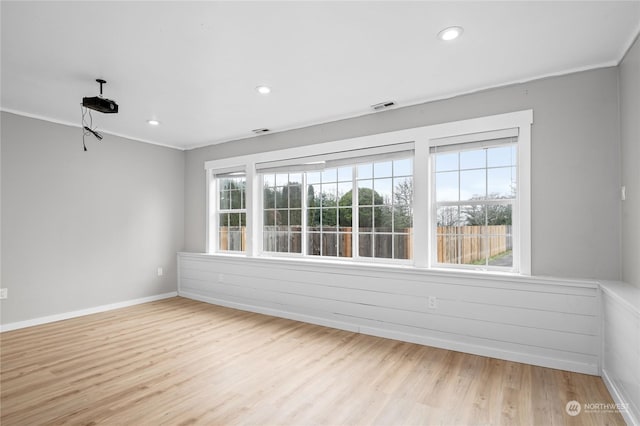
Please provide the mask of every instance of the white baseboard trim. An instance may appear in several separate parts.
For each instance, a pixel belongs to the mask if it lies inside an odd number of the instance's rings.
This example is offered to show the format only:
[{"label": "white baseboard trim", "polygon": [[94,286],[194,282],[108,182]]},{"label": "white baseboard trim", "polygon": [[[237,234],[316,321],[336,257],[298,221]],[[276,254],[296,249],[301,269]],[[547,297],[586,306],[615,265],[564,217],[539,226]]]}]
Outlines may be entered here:
[{"label": "white baseboard trim", "polygon": [[606,370],[603,367],[601,375],[605,384],[615,403],[622,405],[626,405],[628,409],[620,411],[624,419],[629,426],[640,426],[640,413],[633,413],[633,408],[622,394],[619,389],[611,379]]},{"label": "white baseboard trim", "polygon": [[369,335],[456,351],[500,359],[545,367],[594,375],[599,375],[599,366],[595,365],[568,360],[547,357],[518,352],[502,350],[470,343],[400,332],[398,331],[366,326],[362,326],[346,322],[332,320],[304,314],[296,313],[254,305],[233,302],[222,299],[214,298],[190,292],[179,291],[179,296],[216,305],[273,316]]},{"label": "white baseboard trim", "polygon": [[38,325],[69,319],[83,316],[112,310],[168,298],[175,297],[179,294],[175,291],[126,301],[74,311],[42,317],[0,325],[0,332],[5,332]]}]

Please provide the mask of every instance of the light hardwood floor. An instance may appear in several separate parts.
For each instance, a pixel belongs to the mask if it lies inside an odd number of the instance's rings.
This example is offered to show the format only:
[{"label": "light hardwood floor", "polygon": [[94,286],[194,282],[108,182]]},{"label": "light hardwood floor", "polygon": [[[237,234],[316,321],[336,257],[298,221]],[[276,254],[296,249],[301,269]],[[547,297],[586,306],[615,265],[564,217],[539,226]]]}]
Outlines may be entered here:
[{"label": "light hardwood floor", "polygon": [[370,424],[393,425],[432,424],[472,425],[481,424],[546,425],[624,425],[619,413],[581,413],[573,418],[564,412],[567,401],[606,403],[612,401],[600,377],[555,370],[384,339],[215,306],[182,298],[171,299],[0,334],[1,388],[1,426],[55,424],[174,425],[199,424],[294,424]]}]

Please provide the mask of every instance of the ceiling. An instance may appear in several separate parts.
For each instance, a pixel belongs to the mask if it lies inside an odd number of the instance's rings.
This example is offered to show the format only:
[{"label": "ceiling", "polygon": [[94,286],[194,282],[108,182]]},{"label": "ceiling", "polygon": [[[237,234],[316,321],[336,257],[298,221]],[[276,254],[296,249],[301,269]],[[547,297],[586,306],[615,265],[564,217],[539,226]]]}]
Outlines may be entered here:
[{"label": "ceiling", "polygon": [[[250,137],[252,129],[269,128],[273,132],[370,113],[370,105],[389,100],[403,106],[540,77],[617,64],[640,29],[640,1],[461,2],[344,1],[340,2],[166,2],[110,2],[1,1],[1,109],[79,126],[81,97],[98,94],[97,78],[107,79],[104,96],[119,102],[119,114],[93,114],[94,124],[103,132],[183,149]],[[439,31],[451,25],[463,26],[464,34],[450,43],[436,38]],[[273,89],[268,96],[259,94],[254,88],[265,83]],[[147,119],[159,119],[160,126],[149,126]]]}]

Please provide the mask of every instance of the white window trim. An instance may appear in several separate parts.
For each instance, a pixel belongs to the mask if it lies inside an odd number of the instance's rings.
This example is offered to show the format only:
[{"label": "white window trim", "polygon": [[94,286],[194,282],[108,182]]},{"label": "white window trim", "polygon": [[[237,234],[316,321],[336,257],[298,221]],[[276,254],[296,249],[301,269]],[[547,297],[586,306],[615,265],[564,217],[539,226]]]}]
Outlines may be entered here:
[{"label": "white window trim", "polygon": [[[247,245],[246,256],[253,257],[268,257],[261,254],[261,237],[260,226],[262,214],[255,209],[261,206],[261,191],[254,190],[260,187],[256,170],[256,163],[274,162],[295,158],[307,157],[352,150],[369,148],[405,142],[414,142],[414,216],[418,212],[428,220],[414,220],[414,231],[413,266],[419,268],[431,268],[431,222],[430,195],[431,163],[429,159],[429,148],[431,140],[458,137],[469,134],[496,131],[513,128],[518,128],[518,196],[519,224],[513,226],[519,234],[517,239],[519,258],[514,260],[519,262],[519,275],[531,275],[531,126],[533,122],[533,109],[470,119],[360,137],[286,149],[252,154],[229,158],[206,161],[204,165],[206,178],[206,229],[207,253],[215,253],[217,233],[211,231],[215,225],[215,207],[211,202],[217,196],[210,192],[216,188],[210,183],[217,170],[228,170],[236,168],[246,172]],[[332,259],[320,257],[324,262]]]}]

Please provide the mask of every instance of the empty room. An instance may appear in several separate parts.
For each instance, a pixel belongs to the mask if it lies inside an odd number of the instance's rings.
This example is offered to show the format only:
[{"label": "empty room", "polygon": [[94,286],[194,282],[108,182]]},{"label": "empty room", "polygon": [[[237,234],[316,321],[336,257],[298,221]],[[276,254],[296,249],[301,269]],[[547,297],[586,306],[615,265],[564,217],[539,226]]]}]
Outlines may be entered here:
[{"label": "empty room", "polygon": [[640,425],[640,1],[0,1],[0,126],[0,425],[19,425]]}]

